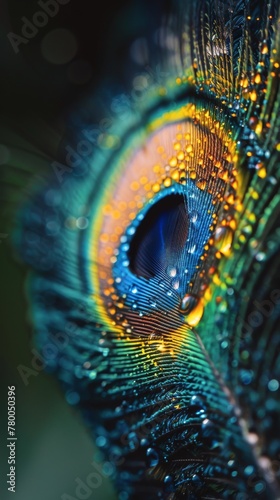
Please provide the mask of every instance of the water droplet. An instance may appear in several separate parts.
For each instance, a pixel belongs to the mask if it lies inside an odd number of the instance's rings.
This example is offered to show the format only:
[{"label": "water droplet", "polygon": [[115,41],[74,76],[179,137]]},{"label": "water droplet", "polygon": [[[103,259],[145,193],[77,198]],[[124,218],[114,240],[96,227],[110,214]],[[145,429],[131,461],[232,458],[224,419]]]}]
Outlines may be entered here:
[{"label": "water droplet", "polygon": [[155,308],[157,307],[157,303],[155,299],[154,298],[150,298],[149,301],[148,301],[151,307]]},{"label": "water droplet", "polygon": [[164,480],[164,484],[167,492],[169,492],[173,490],[174,489],[174,485],[172,477],[170,475],[166,475],[168,476],[165,476]]},{"label": "water droplet", "polygon": [[233,239],[233,232],[231,228],[221,226],[216,229],[215,234],[215,245],[218,250],[224,255],[227,256],[229,255]]},{"label": "water droplet", "polygon": [[201,425],[202,435],[206,438],[213,438],[215,434],[215,426],[213,422],[207,418],[205,418],[202,423]]},{"label": "water droplet", "polygon": [[129,229],[128,227],[127,234],[131,236],[135,233],[135,228],[134,227],[130,227]]},{"label": "water droplet", "polygon": [[74,391],[68,391],[66,394],[66,398],[67,402],[71,405],[75,405],[79,403],[80,399],[80,397],[78,393]]},{"label": "water droplet", "polygon": [[159,457],[157,452],[152,448],[148,448],[146,453],[147,459],[148,468],[149,467],[155,467],[158,465],[159,461]]},{"label": "water droplet", "polygon": [[96,379],[97,373],[95,370],[91,370],[93,371],[90,371],[88,375],[90,379],[91,380],[92,380]]},{"label": "water droplet", "polygon": [[271,379],[268,383],[268,389],[272,392],[277,391],[279,388],[279,382],[275,379]]},{"label": "water droplet", "polygon": [[98,447],[102,447],[106,446],[107,442],[106,438],[104,436],[100,436],[96,438],[96,444]]},{"label": "water droplet", "polygon": [[79,217],[76,222],[76,227],[77,225],[78,229],[81,229],[82,230],[87,228],[88,226],[88,219],[85,217]]},{"label": "water droplet", "polygon": [[204,400],[203,396],[197,395],[193,395],[190,400],[190,406],[196,406],[205,410],[206,408],[206,404]]},{"label": "water droplet", "polygon": [[201,408],[199,409],[194,413],[199,417],[199,418],[204,420],[205,418],[206,420],[207,415],[205,409]]},{"label": "water droplet", "polygon": [[193,244],[193,246],[192,244],[188,250],[188,253],[192,253],[191,254],[195,253],[197,247],[196,244]]},{"label": "water droplet", "polygon": [[272,185],[276,185],[277,183],[277,179],[274,177],[270,176],[268,179],[269,181]]},{"label": "water droplet", "polygon": [[240,379],[244,386],[245,385],[250,385],[253,379],[253,374],[252,370],[244,370],[244,369],[240,371],[240,376],[239,374]]},{"label": "water droplet", "polygon": [[201,476],[199,476],[196,474],[195,473],[192,477],[192,482],[197,486],[202,486],[203,483],[200,477]]},{"label": "water droplet", "polygon": [[254,470],[254,467],[251,465],[249,465],[245,467],[244,471],[245,475],[249,476],[253,474]]},{"label": "water droplet", "polygon": [[176,278],[175,278],[171,281],[171,285],[174,290],[178,290],[180,286],[180,283],[178,279]]},{"label": "water droplet", "polygon": [[198,219],[199,215],[197,211],[196,212],[195,210],[191,212],[190,215],[190,220],[192,223],[196,223]]},{"label": "water droplet", "polygon": [[147,447],[149,443],[147,439],[146,438],[142,438],[140,442],[140,445],[143,447]]},{"label": "water droplet", "polygon": [[109,477],[110,476],[114,473],[115,469],[113,465],[109,462],[105,462],[103,465],[102,469],[104,474],[104,475]]},{"label": "water droplet", "polygon": [[249,432],[247,436],[247,439],[248,443],[249,443],[253,446],[257,444],[259,440],[259,439],[258,435],[253,432]]},{"label": "water droplet", "polygon": [[203,315],[204,309],[201,299],[191,294],[186,294],[183,298],[181,302],[180,310],[186,317],[186,321],[188,325],[193,326],[197,326],[201,319]]},{"label": "water droplet", "polygon": [[261,262],[265,260],[266,258],[266,254],[263,252],[259,252],[255,255],[255,259],[259,262]]},{"label": "water droplet", "polygon": [[209,429],[214,427],[214,425],[212,421],[206,418],[206,419],[203,420],[202,425],[202,429],[204,430]]},{"label": "water droplet", "polygon": [[127,243],[123,243],[121,246],[122,251],[127,252],[129,249],[129,244]]},{"label": "water droplet", "polygon": [[260,48],[261,54],[265,55],[268,54],[269,50],[269,48],[266,40],[263,40],[263,41]]},{"label": "water droplet", "polygon": [[264,491],[265,489],[265,484],[262,482],[260,482],[256,484],[254,488],[257,494],[258,494]]},{"label": "water droplet", "polygon": [[166,269],[166,271],[167,275],[174,278],[176,276],[177,272],[176,268],[173,266],[168,266]]}]

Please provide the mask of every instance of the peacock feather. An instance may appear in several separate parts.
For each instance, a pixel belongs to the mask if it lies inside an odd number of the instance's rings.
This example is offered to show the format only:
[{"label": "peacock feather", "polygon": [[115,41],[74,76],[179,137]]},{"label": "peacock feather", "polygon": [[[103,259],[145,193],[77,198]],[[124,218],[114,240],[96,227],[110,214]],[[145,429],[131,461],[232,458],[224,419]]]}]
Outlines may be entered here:
[{"label": "peacock feather", "polygon": [[[280,212],[279,173],[280,150],[279,93],[280,52],[278,0],[187,0],[174,3],[158,37],[158,58],[147,71],[145,64],[134,78],[130,95],[115,95],[110,102],[113,119],[96,128],[90,98],[73,112],[71,125],[78,148],[62,144],[68,155],[68,163],[55,159],[43,185],[38,186],[19,214],[15,240],[21,259],[34,270],[28,284],[37,341],[49,372],[54,373],[60,380],[68,402],[79,407],[99,447],[110,464],[119,500],[156,499],[280,499],[279,469],[280,461],[279,407],[280,350],[279,314],[280,310],[279,261]],[[133,50],[138,58],[145,51],[140,42]]]}]

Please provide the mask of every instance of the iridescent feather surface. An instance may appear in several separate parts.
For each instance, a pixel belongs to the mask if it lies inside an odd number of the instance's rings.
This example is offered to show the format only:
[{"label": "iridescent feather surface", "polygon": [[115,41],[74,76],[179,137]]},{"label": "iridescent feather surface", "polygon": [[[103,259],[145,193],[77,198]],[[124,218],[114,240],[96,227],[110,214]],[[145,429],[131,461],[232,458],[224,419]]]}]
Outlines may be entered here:
[{"label": "iridescent feather surface", "polygon": [[[280,499],[279,362],[279,310],[280,306],[279,263],[280,208],[279,173],[280,148],[279,87],[280,54],[278,1],[198,0],[175,2],[160,37],[162,47],[159,59],[149,74],[144,69],[136,75],[136,90],[141,88],[141,98],[123,102],[123,96],[115,96],[112,101],[115,117],[110,129],[94,131],[86,102],[75,115],[76,141],[80,144],[79,161],[71,149],[71,168],[58,162],[53,165],[57,177],[50,176],[19,214],[15,241],[22,259],[33,268],[29,289],[37,341],[45,359],[47,369],[59,378],[69,403],[78,405],[106,459],[112,464],[113,476],[119,500],[154,499]],[[99,146],[89,158],[86,148],[97,141]]]}]

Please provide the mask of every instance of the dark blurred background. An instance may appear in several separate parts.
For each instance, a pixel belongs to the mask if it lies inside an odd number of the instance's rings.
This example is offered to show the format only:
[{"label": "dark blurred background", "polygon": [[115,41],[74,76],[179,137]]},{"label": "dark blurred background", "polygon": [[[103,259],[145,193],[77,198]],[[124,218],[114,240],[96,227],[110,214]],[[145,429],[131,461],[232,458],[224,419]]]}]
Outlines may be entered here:
[{"label": "dark blurred background", "polygon": [[[28,316],[28,302],[24,292],[27,270],[17,259],[12,246],[13,218],[17,207],[26,194],[26,185],[32,183],[34,177],[49,166],[49,159],[54,158],[58,147],[67,128],[67,117],[71,109],[85,97],[88,99],[111,83],[111,93],[116,89],[129,88],[129,79],[133,71],[137,72],[137,61],[128,62],[131,44],[139,38],[152,37],[165,3],[160,1],[126,0],[99,2],[71,0],[56,1],[50,0],[1,0],[1,75],[0,88],[1,110],[0,133],[1,204],[0,239],[1,271],[1,387],[1,444],[0,493],[1,499],[30,500],[75,500],[76,477],[84,481],[92,469],[91,461],[96,451],[79,415],[66,402],[55,380],[41,371],[31,375],[25,384],[18,370],[19,365],[32,369],[33,352],[32,326]],[[7,464],[7,385],[16,385],[16,494],[8,493],[6,484]],[[112,486],[104,475],[101,486],[90,495],[83,498],[112,500],[116,498]]]}]

